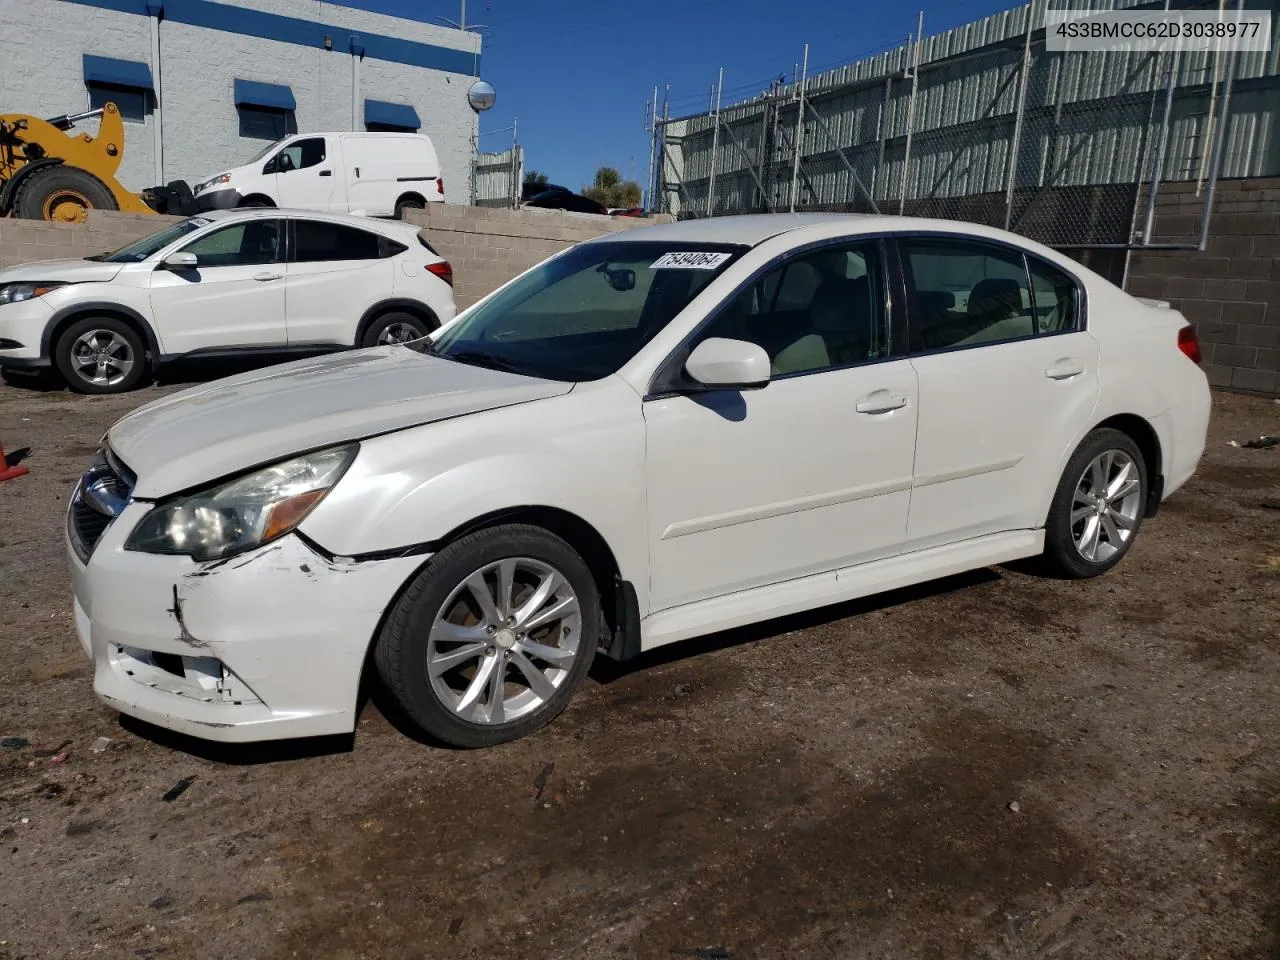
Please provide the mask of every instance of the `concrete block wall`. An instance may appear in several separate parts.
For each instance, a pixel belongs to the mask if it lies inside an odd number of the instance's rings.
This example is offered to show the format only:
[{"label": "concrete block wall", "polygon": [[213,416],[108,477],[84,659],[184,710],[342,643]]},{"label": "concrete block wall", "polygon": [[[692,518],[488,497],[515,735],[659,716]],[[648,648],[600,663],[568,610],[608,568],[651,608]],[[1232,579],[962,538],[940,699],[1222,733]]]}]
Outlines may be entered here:
[{"label": "concrete block wall", "polygon": [[469,306],[505,282],[564,248],[594,237],[670,220],[667,215],[650,218],[607,217],[540,209],[514,210],[432,204],[427,210],[407,212],[407,219],[426,228],[430,244],[453,265],[455,280],[455,299],[460,309]]},{"label": "concrete block wall", "polygon": [[[1204,367],[1212,385],[1270,395],[1280,395],[1280,177],[1220,181],[1211,218],[1209,242],[1205,251],[1141,251],[1130,256],[1126,288],[1133,295],[1168,300],[1195,325],[1204,356]],[[1192,183],[1171,183],[1160,186],[1154,223],[1153,242],[1177,242],[1199,235],[1203,198]]]},{"label": "concrete block wall", "polygon": [[86,224],[67,224],[15,219],[0,219],[0,268],[34,261],[83,257],[113,250],[162,229],[169,223],[176,222],[182,218],[142,214],[131,214],[103,211],[90,211]]}]

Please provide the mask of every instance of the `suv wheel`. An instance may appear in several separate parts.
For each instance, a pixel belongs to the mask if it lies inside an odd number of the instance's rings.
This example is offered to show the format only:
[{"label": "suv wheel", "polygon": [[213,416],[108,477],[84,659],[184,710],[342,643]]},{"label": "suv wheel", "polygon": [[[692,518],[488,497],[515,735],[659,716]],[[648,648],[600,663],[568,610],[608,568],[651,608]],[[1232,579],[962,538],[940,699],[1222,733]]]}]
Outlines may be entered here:
[{"label": "suv wheel", "polygon": [[400,344],[409,344],[411,348],[421,350],[425,344],[412,341],[421,341],[435,328],[416,315],[403,311],[391,311],[376,318],[364,335],[362,345],[366,347]]},{"label": "suv wheel", "polygon": [[90,394],[122,393],[133,389],[140,383],[146,371],[145,347],[142,338],[131,326],[114,316],[86,317],[73,323],[60,336],[55,347],[54,358],[57,367],[73,391]]}]

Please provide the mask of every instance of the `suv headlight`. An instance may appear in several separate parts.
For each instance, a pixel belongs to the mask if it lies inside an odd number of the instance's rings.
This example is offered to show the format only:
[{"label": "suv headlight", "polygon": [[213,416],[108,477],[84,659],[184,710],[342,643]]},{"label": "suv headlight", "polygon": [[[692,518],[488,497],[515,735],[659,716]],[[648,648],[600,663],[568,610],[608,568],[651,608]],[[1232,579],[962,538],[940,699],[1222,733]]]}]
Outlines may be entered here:
[{"label": "suv headlight", "polygon": [[58,287],[64,285],[64,282],[17,282],[0,285],[0,305],[20,302],[41,296]]},{"label": "suv headlight", "polygon": [[353,444],[299,456],[252,472],[203,491],[163,503],[147,514],[126,540],[125,549],[145,553],[187,555],[200,562],[218,559],[265,544],[293,530],[336,484],[354,458],[359,445]]}]

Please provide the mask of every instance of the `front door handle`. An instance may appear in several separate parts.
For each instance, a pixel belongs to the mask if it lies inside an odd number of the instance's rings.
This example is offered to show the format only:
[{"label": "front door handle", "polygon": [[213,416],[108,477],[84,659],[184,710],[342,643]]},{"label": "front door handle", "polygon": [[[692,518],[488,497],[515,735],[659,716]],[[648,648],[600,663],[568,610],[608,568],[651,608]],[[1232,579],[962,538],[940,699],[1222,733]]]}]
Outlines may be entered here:
[{"label": "front door handle", "polygon": [[328,177],[332,176],[332,170],[321,170],[318,175],[322,177]]},{"label": "front door handle", "polygon": [[1081,361],[1071,358],[1064,358],[1059,360],[1044,372],[1047,377],[1054,380],[1065,380],[1084,374],[1084,366]]},{"label": "front door handle", "polygon": [[269,272],[261,272],[253,276],[254,281],[264,282],[277,280],[282,278],[284,274]]},{"label": "front door handle", "polygon": [[857,412],[865,414],[878,414],[890,412],[907,406],[908,398],[904,395],[891,393],[885,390],[880,390],[874,392],[861,401],[857,403],[855,408]]}]

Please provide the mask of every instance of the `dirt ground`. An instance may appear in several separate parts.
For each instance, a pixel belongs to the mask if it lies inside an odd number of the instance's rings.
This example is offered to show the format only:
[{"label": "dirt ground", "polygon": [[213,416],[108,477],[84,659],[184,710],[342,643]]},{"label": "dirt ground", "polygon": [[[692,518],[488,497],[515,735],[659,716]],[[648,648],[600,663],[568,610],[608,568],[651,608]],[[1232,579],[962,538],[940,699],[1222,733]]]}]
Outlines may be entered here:
[{"label": "dirt ground", "polygon": [[[1081,584],[1046,580],[1020,569],[994,569],[686,644],[620,669],[601,664],[565,715],[539,735],[492,750],[459,753],[423,745],[367,704],[353,738],[236,749],[211,747],[126,720],[97,702],[73,629],[61,529],[66,498],[110,422],[172,384],[118,399],[0,386],[0,440],[24,448],[32,475],[0,485],[0,737],[31,741],[0,749],[0,958],[673,958],[1280,958],[1280,509],[1280,451],[1231,448],[1226,441],[1280,431],[1280,406],[1258,398],[1217,395],[1208,453],[1197,477],[1145,526],[1131,555],[1111,575]],[[193,781],[175,800],[164,795],[185,778]]]}]

